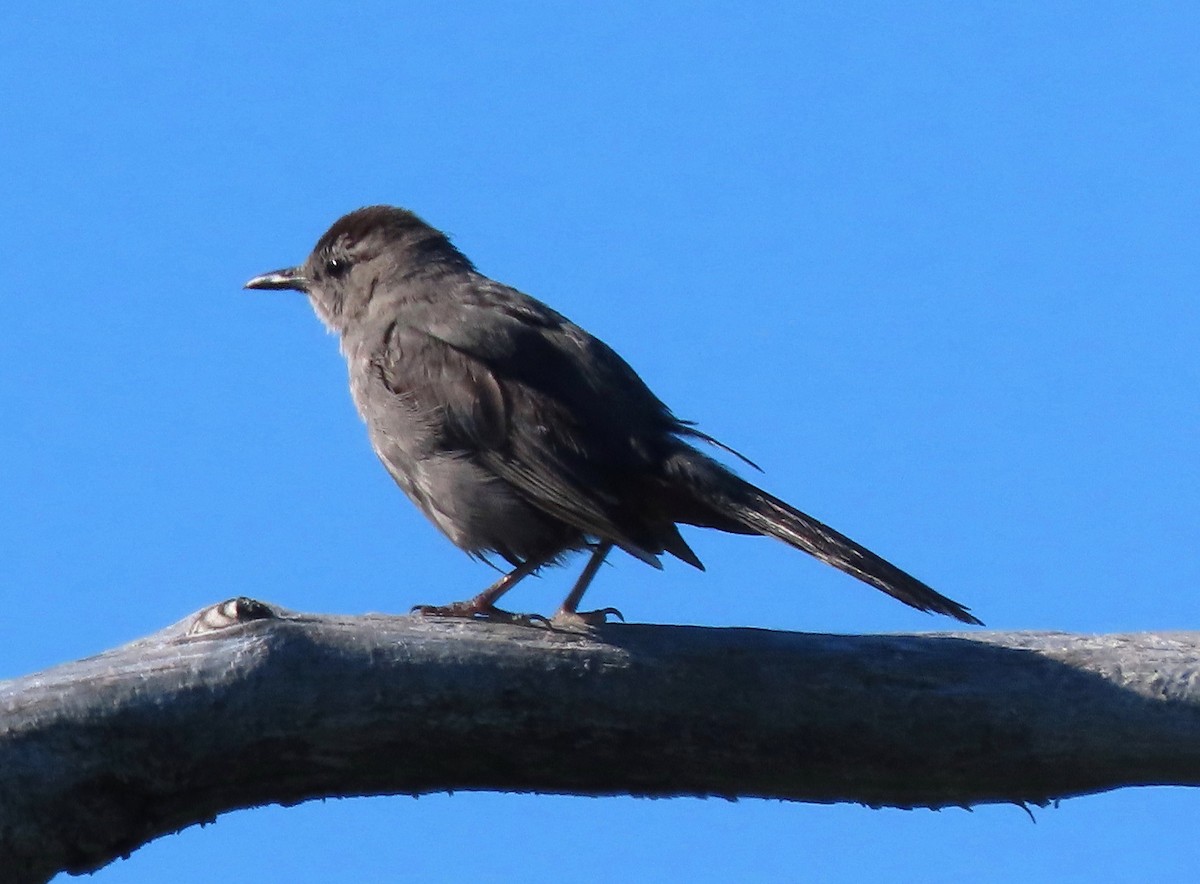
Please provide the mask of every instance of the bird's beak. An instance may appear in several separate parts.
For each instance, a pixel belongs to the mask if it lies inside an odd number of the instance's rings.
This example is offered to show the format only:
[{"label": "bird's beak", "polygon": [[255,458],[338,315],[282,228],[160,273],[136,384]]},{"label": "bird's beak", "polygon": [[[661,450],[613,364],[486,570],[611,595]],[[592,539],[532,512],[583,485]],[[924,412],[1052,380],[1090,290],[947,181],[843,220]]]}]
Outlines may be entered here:
[{"label": "bird's beak", "polygon": [[287,289],[307,292],[308,282],[299,266],[270,272],[254,277],[244,284],[244,289],[275,290],[283,290]]}]

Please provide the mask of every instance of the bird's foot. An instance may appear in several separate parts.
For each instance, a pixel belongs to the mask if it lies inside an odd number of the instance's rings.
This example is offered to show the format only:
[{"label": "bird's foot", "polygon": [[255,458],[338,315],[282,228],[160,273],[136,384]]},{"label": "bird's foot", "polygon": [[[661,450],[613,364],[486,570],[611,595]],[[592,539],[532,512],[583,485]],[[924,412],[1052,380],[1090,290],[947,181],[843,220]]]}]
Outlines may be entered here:
[{"label": "bird's foot", "polygon": [[418,605],[413,607],[410,612],[423,616],[468,619],[528,626],[539,625],[549,625],[551,621],[540,614],[522,614],[506,611],[489,604],[480,604],[477,600],[473,599],[442,606]]},{"label": "bird's foot", "polygon": [[613,607],[607,607],[602,609],[584,612],[570,611],[560,608],[549,621],[549,625],[555,628],[564,628],[571,629],[590,628],[607,624],[609,615],[614,616],[624,623],[625,618],[619,610]]}]

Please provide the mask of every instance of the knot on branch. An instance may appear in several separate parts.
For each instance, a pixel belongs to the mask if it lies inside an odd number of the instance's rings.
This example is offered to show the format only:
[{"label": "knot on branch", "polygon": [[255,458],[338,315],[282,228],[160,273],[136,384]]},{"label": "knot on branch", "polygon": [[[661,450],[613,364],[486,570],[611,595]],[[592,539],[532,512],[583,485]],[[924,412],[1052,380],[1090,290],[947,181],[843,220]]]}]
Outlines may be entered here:
[{"label": "knot on branch", "polygon": [[187,631],[186,635],[196,635],[228,628],[232,626],[256,620],[276,618],[277,613],[266,603],[247,597],[236,597],[206,608],[197,613]]}]

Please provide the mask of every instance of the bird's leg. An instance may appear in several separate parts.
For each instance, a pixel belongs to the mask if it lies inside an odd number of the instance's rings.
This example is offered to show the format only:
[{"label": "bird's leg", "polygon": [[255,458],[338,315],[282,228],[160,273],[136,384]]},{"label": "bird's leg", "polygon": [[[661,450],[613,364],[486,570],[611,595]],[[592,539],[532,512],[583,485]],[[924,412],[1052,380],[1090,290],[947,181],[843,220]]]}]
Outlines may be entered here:
[{"label": "bird's leg", "polygon": [[535,622],[547,622],[545,617],[536,614],[528,615],[512,613],[495,607],[495,602],[523,579],[545,564],[546,560],[532,559],[522,563],[471,599],[442,606],[420,605],[412,607],[412,612],[427,616],[468,618],[531,625]]},{"label": "bird's leg", "polygon": [[587,612],[578,612],[577,607],[587,589],[614,544],[609,541],[601,541],[595,547],[583,571],[570,592],[551,621],[554,625],[583,626],[604,625],[609,615],[613,615],[624,621],[621,611],[611,607]]}]

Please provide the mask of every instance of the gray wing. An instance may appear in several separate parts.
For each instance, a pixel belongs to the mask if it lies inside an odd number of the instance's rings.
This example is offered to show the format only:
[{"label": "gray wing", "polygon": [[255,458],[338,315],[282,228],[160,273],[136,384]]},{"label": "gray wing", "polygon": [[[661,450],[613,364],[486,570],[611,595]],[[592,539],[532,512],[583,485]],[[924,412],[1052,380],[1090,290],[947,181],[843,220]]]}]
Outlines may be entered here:
[{"label": "gray wing", "polygon": [[640,558],[657,565],[656,553],[665,549],[699,566],[672,523],[647,523],[646,515],[630,504],[629,483],[649,474],[662,453],[652,449],[682,444],[672,438],[681,425],[617,354],[543,304],[504,287],[482,289],[476,286],[471,293],[477,300],[406,308],[401,321],[392,326],[378,369],[385,386],[423,413],[434,414],[441,449],[465,452],[540,509],[590,535],[608,539]]}]

